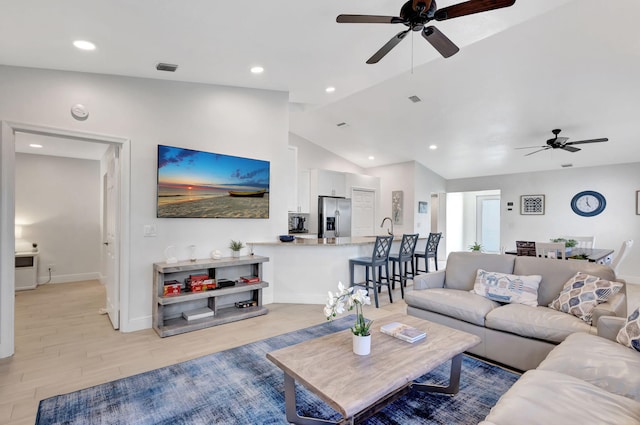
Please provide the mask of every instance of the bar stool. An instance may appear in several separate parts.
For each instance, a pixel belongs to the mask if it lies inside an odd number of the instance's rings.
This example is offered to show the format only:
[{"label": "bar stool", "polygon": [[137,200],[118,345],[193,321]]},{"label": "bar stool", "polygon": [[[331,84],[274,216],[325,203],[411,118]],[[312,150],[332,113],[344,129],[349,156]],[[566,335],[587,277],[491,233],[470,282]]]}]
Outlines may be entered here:
[{"label": "bar stool", "polygon": [[[389,254],[393,238],[393,236],[377,236],[371,257],[360,257],[349,259],[350,271],[350,286],[360,286],[368,290],[373,289],[376,308],[379,308],[378,293],[382,285],[386,285],[388,288],[390,302],[393,302],[392,298],[388,262]],[[354,278],[355,266],[365,266],[365,281],[362,283],[356,283]],[[382,267],[385,267],[385,273],[386,283],[383,282]],[[371,278],[368,270],[371,269]]]},{"label": "bar stool", "polygon": [[[435,270],[438,271],[437,255],[438,245],[442,235],[441,231],[438,233],[430,233],[428,238],[426,247],[425,251],[418,251],[414,253],[415,261],[415,269],[416,273],[422,271],[428,273],[429,258],[433,258],[435,265]],[[419,266],[419,259],[424,257],[425,263],[425,269],[420,271]]]},{"label": "bar stool", "polygon": [[[404,298],[404,288],[406,285],[408,271],[408,267],[407,263],[410,263],[411,267],[410,273],[412,278],[415,276],[415,269],[413,260],[416,246],[419,234],[403,234],[400,248],[398,254],[392,254],[389,256],[389,260],[392,264],[392,272],[391,276],[392,284],[392,288],[395,289],[395,282],[399,282],[401,291],[402,298]],[[399,272],[396,274],[396,263],[399,267]]]}]

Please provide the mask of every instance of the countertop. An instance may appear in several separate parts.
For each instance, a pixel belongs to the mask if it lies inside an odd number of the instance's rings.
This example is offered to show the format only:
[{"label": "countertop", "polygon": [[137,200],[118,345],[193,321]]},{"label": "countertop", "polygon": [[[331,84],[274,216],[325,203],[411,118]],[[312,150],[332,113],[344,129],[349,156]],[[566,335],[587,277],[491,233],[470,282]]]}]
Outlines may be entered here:
[{"label": "countertop", "polygon": [[[348,237],[326,238],[304,238],[296,237],[292,242],[282,242],[278,240],[270,242],[247,242],[248,245],[263,246],[289,246],[293,245],[298,246],[347,246],[371,244],[375,243],[376,236],[363,236],[361,237]],[[402,241],[402,235],[394,235],[394,241]]]}]

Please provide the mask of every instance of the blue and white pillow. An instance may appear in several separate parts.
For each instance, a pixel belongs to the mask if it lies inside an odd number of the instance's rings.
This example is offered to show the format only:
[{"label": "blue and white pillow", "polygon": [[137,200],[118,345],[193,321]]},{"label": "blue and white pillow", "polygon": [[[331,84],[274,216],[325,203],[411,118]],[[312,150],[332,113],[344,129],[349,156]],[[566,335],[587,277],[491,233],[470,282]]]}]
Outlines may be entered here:
[{"label": "blue and white pillow", "polygon": [[599,304],[605,302],[622,288],[623,284],[619,282],[605,280],[582,272],[578,272],[564,284],[563,288],[560,293],[548,306],[553,309],[576,316],[591,325],[593,311]]},{"label": "blue and white pillow", "polygon": [[520,276],[516,275],[486,271],[482,269],[478,269],[476,278],[472,292],[497,302],[522,304],[534,307],[538,306],[538,288],[541,281],[541,275],[536,275]]},{"label": "blue and white pillow", "polygon": [[619,332],[616,339],[619,343],[628,347],[635,349],[636,351],[640,351],[640,307],[638,307],[628,317],[624,325]]}]

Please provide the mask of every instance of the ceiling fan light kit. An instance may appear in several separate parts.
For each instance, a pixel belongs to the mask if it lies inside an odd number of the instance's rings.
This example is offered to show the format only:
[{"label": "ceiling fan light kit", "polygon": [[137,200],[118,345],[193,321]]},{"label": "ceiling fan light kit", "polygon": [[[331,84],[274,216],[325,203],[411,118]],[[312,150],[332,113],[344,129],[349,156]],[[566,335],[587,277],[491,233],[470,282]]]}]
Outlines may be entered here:
[{"label": "ceiling fan light kit", "polygon": [[424,39],[428,42],[445,58],[451,57],[460,50],[453,42],[434,26],[426,26],[431,20],[440,21],[511,6],[517,0],[472,0],[438,9],[435,0],[409,0],[402,7],[398,17],[390,16],[342,14],[335,19],[339,23],[365,23],[402,24],[409,28],[401,31],[392,38],[367,60],[367,64],[373,64],[378,62],[403,40],[410,31],[421,32]]}]

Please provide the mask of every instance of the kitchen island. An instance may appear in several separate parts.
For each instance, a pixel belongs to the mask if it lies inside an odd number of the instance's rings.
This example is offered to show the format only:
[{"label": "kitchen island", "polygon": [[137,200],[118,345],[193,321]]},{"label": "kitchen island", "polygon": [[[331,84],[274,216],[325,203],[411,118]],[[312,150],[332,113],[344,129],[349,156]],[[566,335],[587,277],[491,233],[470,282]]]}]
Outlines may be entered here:
[{"label": "kitchen island", "polygon": [[[269,267],[264,268],[265,280],[270,281],[270,287],[264,290],[264,303],[326,304],[328,291],[336,292],[340,280],[345,286],[349,286],[349,259],[357,257],[371,257],[376,236],[366,237],[308,238],[297,238],[291,242],[281,242],[277,240],[270,242],[248,242],[247,244],[254,254],[270,257]],[[396,235],[390,253],[398,252],[402,235]],[[356,267],[356,281],[364,281],[364,267]],[[418,243],[418,250],[423,249],[427,238],[422,238]]]}]

